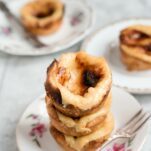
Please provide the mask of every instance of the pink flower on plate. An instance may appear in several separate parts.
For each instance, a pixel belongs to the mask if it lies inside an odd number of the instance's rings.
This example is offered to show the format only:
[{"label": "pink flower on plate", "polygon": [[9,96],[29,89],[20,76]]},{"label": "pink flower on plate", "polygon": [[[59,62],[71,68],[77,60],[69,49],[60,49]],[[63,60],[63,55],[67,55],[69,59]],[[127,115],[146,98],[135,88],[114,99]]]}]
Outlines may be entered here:
[{"label": "pink flower on plate", "polygon": [[2,27],[2,32],[6,35],[7,35],[11,34],[12,30],[10,27]]},{"label": "pink flower on plate", "polygon": [[74,26],[78,25],[82,20],[83,18],[83,13],[81,12],[77,12],[71,19],[71,25]]},{"label": "pink flower on plate", "polygon": [[30,136],[37,136],[42,137],[44,132],[46,131],[45,125],[40,123],[36,124],[35,124],[31,130],[30,132]]},{"label": "pink flower on plate", "polygon": [[41,145],[39,141],[40,138],[43,137],[44,132],[48,131],[47,130],[47,129],[44,123],[41,122],[41,119],[39,115],[33,114],[28,115],[26,118],[29,119],[30,118],[31,119],[33,123],[31,123],[31,128],[29,134],[31,137],[34,143],[36,143],[38,147],[41,147]]},{"label": "pink flower on plate", "polygon": [[36,115],[32,115],[32,117],[33,119],[37,119],[39,117]]},{"label": "pink flower on plate", "polygon": [[125,148],[125,144],[116,144],[116,142],[113,146],[113,151],[126,151]]},{"label": "pink flower on plate", "polygon": [[38,121],[39,117],[39,116],[35,114],[31,114],[27,116],[27,118],[31,118],[35,120],[37,119]]},{"label": "pink flower on plate", "polygon": [[126,150],[125,144],[123,143],[124,144],[119,144],[115,143],[111,148],[106,149],[106,151],[131,151],[131,148],[130,150]]}]

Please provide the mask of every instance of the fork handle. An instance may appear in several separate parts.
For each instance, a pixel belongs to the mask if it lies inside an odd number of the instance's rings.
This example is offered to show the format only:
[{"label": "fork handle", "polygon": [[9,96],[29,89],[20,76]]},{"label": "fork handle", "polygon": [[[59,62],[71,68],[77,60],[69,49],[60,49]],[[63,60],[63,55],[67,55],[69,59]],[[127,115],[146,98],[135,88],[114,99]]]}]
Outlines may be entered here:
[{"label": "fork handle", "polygon": [[25,29],[23,28],[21,23],[18,19],[10,10],[3,1],[0,1],[0,9],[2,10],[5,15],[13,25],[17,26],[23,30]]},{"label": "fork handle", "polygon": [[30,33],[24,28],[22,24],[19,20],[9,9],[4,2],[0,1],[0,8],[4,13],[11,23],[15,28],[16,29],[18,30],[19,28],[19,30],[24,37],[31,43],[36,47],[41,47],[45,45],[41,43],[37,38],[37,37]]}]

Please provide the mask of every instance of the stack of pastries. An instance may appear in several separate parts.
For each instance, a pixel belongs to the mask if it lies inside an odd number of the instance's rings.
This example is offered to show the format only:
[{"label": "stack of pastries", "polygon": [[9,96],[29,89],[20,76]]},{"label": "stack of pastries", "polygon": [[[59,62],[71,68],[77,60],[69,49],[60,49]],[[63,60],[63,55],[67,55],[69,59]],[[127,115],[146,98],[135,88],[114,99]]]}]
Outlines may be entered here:
[{"label": "stack of pastries", "polygon": [[130,26],[125,29],[122,30],[120,34],[120,46],[122,61],[126,66],[128,70],[142,70],[151,69],[151,26],[141,25],[132,25],[134,26]]},{"label": "stack of pastries", "polygon": [[91,56],[82,51],[75,53],[67,53],[62,55],[59,60],[54,60],[48,68],[47,72],[47,76],[45,84],[46,94],[46,105],[48,114],[51,122],[50,127],[50,131],[53,136],[59,145],[66,151],[95,151],[103,143],[107,140],[111,133],[114,127],[114,121],[113,116],[110,110],[112,97],[111,96],[111,85],[112,83],[111,72],[106,62],[103,58]]}]

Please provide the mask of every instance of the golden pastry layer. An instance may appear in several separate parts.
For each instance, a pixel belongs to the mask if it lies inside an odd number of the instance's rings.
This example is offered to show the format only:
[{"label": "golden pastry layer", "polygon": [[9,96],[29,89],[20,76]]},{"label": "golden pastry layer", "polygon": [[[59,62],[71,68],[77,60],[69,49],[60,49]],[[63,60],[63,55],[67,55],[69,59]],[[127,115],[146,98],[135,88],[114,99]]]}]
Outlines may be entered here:
[{"label": "golden pastry layer", "polygon": [[94,57],[89,55],[84,52],[80,51],[81,52],[63,54],[59,60],[54,60],[52,64],[48,67],[47,76],[47,78],[45,84],[46,92],[48,97],[52,99],[52,103],[56,108],[58,110],[64,114],[73,117],[78,117],[82,116],[86,114],[90,114],[92,109],[96,108],[101,104],[105,97],[109,93],[111,86],[112,81],[111,76],[111,72],[106,62],[103,58],[99,57]]},{"label": "golden pastry layer", "polygon": [[51,132],[54,137],[58,143],[59,144],[67,151],[94,151],[103,143],[107,140],[111,133],[114,127],[114,120],[112,115],[110,112],[107,117],[103,124],[99,125],[98,126],[96,130],[92,133],[88,135],[79,137],[77,138],[70,136],[65,135],[57,130],[53,127],[51,127]]},{"label": "golden pastry layer", "polygon": [[24,26],[32,33],[36,35],[47,35],[47,34],[55,32],[60,26],[62,22],[62,20],[64,13],[64,7],[60,0],[36,0],[31,2],[30,2],[24,6],[21,10],[21,18]]},{"label": "golden pastry layer", "polygon": [[56,32],[60,27],[61,23],[62,25],[62,20],[60,20],[53,23],[50,23],[50,24],[44,27],[39,27],[31,28],[27,28],[29,32],[30,31],[32,34],[37,35],[45,35]]},{"label": "golden pastry layer", "polygon": [[123,63],[127,66],[128,70],[141,70],[150,69],[151,67],[151,26],[137,25],[133,26],[131,26],[121,31],[120,38],[120,48],[122,53],[121,54]]},{"label": "golden pastry layer", "polygon": [[97,112],[90,114],[89,115],[78,118],[79,119],[71,118],[69,117],[64,115],[55,109],[55,108],[49,100],[47,98],[49,97],[46,97],[47,110],[49,115],[51,119],[51,123],[53,127],[54,127],[61,132],[67,135],[76,136],[80,136],[89,134],[93,132],[96,128],[98,124],[103,123],[103,122],[105,119],[110,110],[111,104],[111,94],[110,94],[105,98],[104,103],[99,106],[99,110]]},{"label": "golden pastry layer", "polygon": [[121,59],[124,64],[126,64],[127,68],[129,71],[138,70],[144,70],[151,69],[151,64],[138,59],[134,57],[132,57],[123,52],[121,52]]}]

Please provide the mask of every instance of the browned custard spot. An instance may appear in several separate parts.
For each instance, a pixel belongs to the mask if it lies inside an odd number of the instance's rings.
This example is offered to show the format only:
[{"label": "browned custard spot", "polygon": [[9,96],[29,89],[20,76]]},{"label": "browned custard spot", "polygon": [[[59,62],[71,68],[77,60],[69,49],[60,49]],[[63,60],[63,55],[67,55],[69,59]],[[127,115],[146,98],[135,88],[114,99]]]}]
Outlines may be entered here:
[{"label": "browned custard spot", "polygon": [[145,33],[142,32],[137,30],[133,30],[129,33],[128,37],[131,39],[140,40],[151,37]]},{"label": "browned custard spot", "polygon": [[45,18],[50,16],[54,14],[55,10],[55,7],[54,9],[53,4],[45,3],[47,4],[43,4],[42,8],[37,11],[33,12],[33,15],[39,19]]},{"label": "browned custard spot", "polygon": [[[127,30],[123,30],[120,36],[120,40],[122,43],[127,45],[128,46],[142,48],[143,51],[149,55],[151,55],[151,43],[148,41],[147,43],[147,39],[148,40],[150,40],[151,36],[141,31],[133,29],[125,29]],[[144,40],[146,41],[143,41]]]},{"label": "browned custard spot", "polygon": [[138,41],[145,40],[143,39],[150,38],[150,35],[148,35],[145,33],[137,30],[131,29],[125,29],[127,30],[123,30],[121,35],[120,36],[120,41],[125,44],[128,45],[132,46],[136,46]]},{"label": "browned custard spot", "polygon": [[84,70],[83,75],[83,84],[86,86],[91,87],[95,87],[100,78],[100,75],[97,74],[93,71],[88,70]]},{"label": "browned custard spot", "polygon": [[100,71],[95,71],[95,67],[92,71],[92,69],[79,68],[81,67],[77,66],[76,73],[74,74],[77,74],[77,77],[71,77],[73,76],[72,74],[74,73],[71,73],[76,71],[68,71],[66,68],[62,67],[59,68],[58,75],[57,75],[59,83],[62,84],[62,85],[67,87],[71,92],[76,94],[79,95],[83,96],[87,91],[89,87],[95,87],[98,82],[100,79],[102,75],[99,73],[102,71],[98,70]]}]

